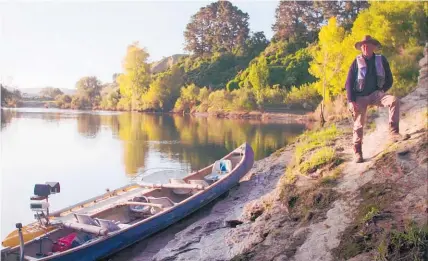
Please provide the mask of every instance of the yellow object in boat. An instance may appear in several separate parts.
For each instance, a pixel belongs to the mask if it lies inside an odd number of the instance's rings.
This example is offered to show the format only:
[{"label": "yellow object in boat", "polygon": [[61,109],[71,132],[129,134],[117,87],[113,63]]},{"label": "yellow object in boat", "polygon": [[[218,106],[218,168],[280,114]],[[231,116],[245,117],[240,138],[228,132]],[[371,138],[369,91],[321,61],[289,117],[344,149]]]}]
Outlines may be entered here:
[{"label": "yellow object in boat", "polygon": [[[24,241],[25,242],[29,241],[46,233],[55,229],[57,228],[54,226],[43,227],[38,223],[36,222],[22,227],[22,230]],[[14,247],[19,245],[20,244],[18,232],[19,231],[15,230],[9,234],[2,242],[3,247]]]}]

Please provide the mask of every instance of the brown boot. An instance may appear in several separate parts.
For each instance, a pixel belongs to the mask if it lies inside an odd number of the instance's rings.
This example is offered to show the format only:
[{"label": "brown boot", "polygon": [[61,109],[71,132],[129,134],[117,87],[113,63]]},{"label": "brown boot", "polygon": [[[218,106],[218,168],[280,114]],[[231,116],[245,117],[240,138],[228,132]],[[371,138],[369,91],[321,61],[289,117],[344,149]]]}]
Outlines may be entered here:
[{"label": "brown boot", "polygon": [[410,138],[410,136],[409,134],[401,135],[399,132],[399,124],[398,122],[394,123],[391,123],[390,121],[389,126],[390,138],[391,142],[397,142],[406,140]]},{"label": "brown boot", "polygon": [[365,160],[363,160],[362,149],[362,144],[354,144],[353,148],[354,150],[354,159],[355,163],[361,163]]},{"label": "brown boot", "polygon": [[391,142],[397,142],[407,140],[411,137],[410,136],[409,134],[402,135],[398,133],[392,132],[390,134],[390,138]]}]

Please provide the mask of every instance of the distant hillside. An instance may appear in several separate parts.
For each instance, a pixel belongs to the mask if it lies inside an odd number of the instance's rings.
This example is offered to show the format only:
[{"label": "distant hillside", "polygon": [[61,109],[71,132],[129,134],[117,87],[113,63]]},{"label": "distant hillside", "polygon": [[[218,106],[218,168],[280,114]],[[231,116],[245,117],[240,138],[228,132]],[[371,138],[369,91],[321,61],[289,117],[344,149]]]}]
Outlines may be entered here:
[{"label": "distant hillside", "polygon": [[[21,88],[19,89],[23,95],[25,93],[29,96],[38,96],[43,88]],[[65,94],[70,95],[74,95],[76,92],[76,90],[74,89],[60,88],[61,91]]]},{"label": "distant hillside", "polygon": [[166,71],[167,70],[179,61],[180,58],[183,57],[188,56],[184,54],[176,54],[171,56],[162,59],[162,60],[155,62],[154,61],[151,65],[151,72],[154,74]]}]

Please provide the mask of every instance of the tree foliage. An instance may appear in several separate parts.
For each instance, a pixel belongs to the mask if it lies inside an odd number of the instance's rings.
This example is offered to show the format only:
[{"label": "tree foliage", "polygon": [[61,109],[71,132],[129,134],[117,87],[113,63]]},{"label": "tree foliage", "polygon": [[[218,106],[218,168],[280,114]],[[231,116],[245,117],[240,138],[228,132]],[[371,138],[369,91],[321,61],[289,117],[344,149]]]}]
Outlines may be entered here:
[{"label": "tree foliage", "polygon": [[415,86],[417,78],[419,53],[423,50],[419,47],[427,40],[427,15],[424,10],[426,3],[418,2],[370,2],[370,7],[359,14],[353,24],[351,33],[347,34],[345,28],[339,25],[336,18],[331,18],[326,26],[321,29],[318,42],[312,49],[313,59],[309,71],[319,80],[313,85],[322,96],[326,87],[325,99],[328,101],[344,91],[344,85],[350,65],[361,51],[354,49],[354,44],[366,35],[370,35],[380,41],[382,48],[375,52],[384,54],[390,62],[392,72],[395,81],[391,92],[402,96],[412,90],[407,86]]},{"label": "tree foliage", "polygon": [[[180,96],[177,101],[175,105],[175,111],[179,111],[190,112],[195,106],[199,105],[201,96],[199,96],[200,94],[200,90],[196,85],[192,84],[181,89]],[[206,89],[201,89],[205,91],[206,93]]]},{"label": "tree foliage", "polygon": [[141,95],[148,90],[151,78],[150,71],[150,66],[147,61],[149,56],[148,52],[144,49],[139,47],[139,43],[135,43],[127,47],[127,53],[123,62],[123,68],[124,72],[116,78],[120,88],[121,100],[120,104],[125,108],[135,109],[139,109],[141,105]]},{"label": "tree foliage", "polygon": [[367,1],[280,1],[276,11],[275,17],[276,19],[272,27],[274,33],[274,39],[279,40],[289,40],[299,42],[314,42],[321,27],[327,23],[328,19],[335,17],[339,23],[349,29],[359,12],[368,7]]},{"label": "tree foliage", "polygon": [[184,34],[185,40],[185,49],[199,56],[216,52],[232,52],[236,49],[243,48],[248,37],[249,39],[248,14],[243,12],[231,3],[228,1],[217,1],[205,7],[202,7],[196,14],[192,16],[189,24],[187,24]]},{"label": "tree foliage", "polygon": [[328,102],[332,97],[340,93],[343,89],[343,80],[345,72],[342,65],[345,59],[345,51],[342,44],[345,37],[345,31],[343,27],[338,26],[336,18],[332,17],[329,21],[328,24],[322,28],[319,34],[319,40],[318,45],[314,46],[313,53],[313,60],[310,64],[309,72],[320,80],[316,86],[318,91],[324,98]]},{"label": "tree foliage", "polygon": [[75,106],[78,107],[82,107],[83,105],[87,106],[91,106],[91,104],[97,104],[100,98],[100,93],[102,86],[100,81],[94,76],[89,76],[87,77],[82,77],[76,84],[77,93],[80,97],[79,101],[80,101],[81,106]]},{"label": "tree foliage", "polygon": [[1,106],[12,107],[19,107],[20,105],[22,96],[20,91],[16,89],[12,91],[8,90],[6,87],[1,84],[0,83],[1,91]]},{"label": "tree foliage", "polygon": [[40,95],[47,98],[51,99],[55,99],[58,95],[62,95],[63,93],[59,88],[47,87],[45,88],[44,88],[40,91]]},{"label": "tree foliage", "polygon": [[268,87],[269,71],[267,64],[266,57],[262,56],[258,59],[257,63],[253,63],[250,68],[249,75],[249,81],[253,89],[255,90],[256,94],[256,98],[258,103],[261,103],[262,100],[261,97],[262,90],[267,87]]},{"label": "tree foliage", "polygon": [[72,97],[68,95],[64,94],[60,95],[57,95],[55,98],[55,103],[58,108],[67,109],[71,108],[71,105]]},{"label": "tree foliage", "polygon": [[146,110],[153,110],[157,111],[168,110],[172,109],[176,101],[180,94],[180,88],[183,83],[183,69],[176,66],[174,66],[171,71],[166,72],[159,75],[154,80],[150,85],[148,92],[144,93],[142,97],[143,109]]},{"label": "tree foliage", "polygon": [[[393,94],[403,95],[409,92],[416,81],[418,74],[417,62],[421,55],[422,50],[421,46],[428,40],[428,23],[427,25],[428,4],[424,2],[411,2],[341,1],[281,1],[276,10],[276,20],[272,27],[275,35],[270,43],[262,32],[249,33],[248,22],[249,16],[228,1],[218,1],[201,8],[191,19],[184,32],[186,49],[195,55],[180,58],[163,72],[152,72],[148,61],[149,53],[137,43],[129,45],[122,64],[123,72],[119,74],[114,74],[110,83],[101,84],[96,77],[84,77],[76,84],[77,92],[76,96],[59,95],[59,89],[44,89],[44,96],[55,98],[59,107],[119,110],[170,111],[173,107],[175,111],[190,111],[212,112],[260,109],[265,106],[289,104],[313,107],[319,100],[322,94],[328,102],[344,91],[343,87],[349,67],[359,52],[353,45],[365,35],[369,34],[381,42],[383,47],[378,52],[386,56],[390,62],[394,78]],[[2,105],[8,97],[19,97],[19,95],[7,92],[2,87]]]}]

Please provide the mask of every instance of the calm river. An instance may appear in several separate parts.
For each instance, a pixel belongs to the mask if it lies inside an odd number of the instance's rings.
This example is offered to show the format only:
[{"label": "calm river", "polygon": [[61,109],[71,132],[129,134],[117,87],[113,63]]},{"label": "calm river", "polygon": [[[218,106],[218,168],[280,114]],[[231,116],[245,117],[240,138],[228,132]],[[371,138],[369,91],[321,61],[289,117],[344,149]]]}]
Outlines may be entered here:
[{"label": "calm river", "polygon": [[269,123],[258,121],[231,120],[199,117],[107,112],[87,112],[47,109],[23,109],[1,110],[1,237],[3,238],[14,229],[17,222],[27,223],[33,221],[33,214],[29,208],[30,198],[33,193],[34,184],[57,180],[61,185],[61,193],[50,197],[51,210],[56,210],[97,195],[104,193],[107,188],[113,189],[142,179],[148,182],[165,182],[170,177],[181,177],[191,170],[195,170],[210,164],[246,141],[250,143],[255,152],[256,160],[265,157],[286,144],[292,138],[305,130],[305,125],[298,123]]}]

